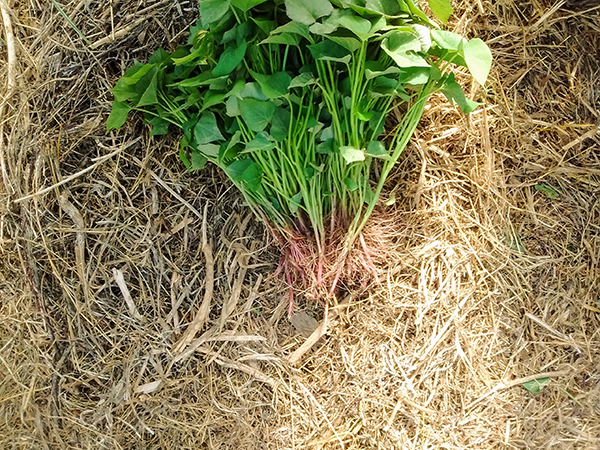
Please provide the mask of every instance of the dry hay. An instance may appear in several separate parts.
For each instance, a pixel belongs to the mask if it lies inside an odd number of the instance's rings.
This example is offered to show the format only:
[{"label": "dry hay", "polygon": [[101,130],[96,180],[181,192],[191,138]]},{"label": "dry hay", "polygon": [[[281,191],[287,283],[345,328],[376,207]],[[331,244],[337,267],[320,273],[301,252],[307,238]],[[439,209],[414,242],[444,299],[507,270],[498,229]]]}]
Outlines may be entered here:
[{"label": "dry hay", "polygon": [[[387,194],[398,231],[381,284],[325,310],[311,302],[299,303],[292,325],[286,316],[286,292],[273,274],[279,256],[263,227],[251,218],[222,176],[213,169],[188,176],[174,155],[172,139],[153,139],[139,122],[122,132],[105,136],[103,129],[111,100],[107,91],[133,59],[144,60],[158,45],[173,49],[197,14],[196,1],[60,2],[71,26],[54,2],[0,0],[14,32],[14,46],[2,39],[0,81],[4,87],[14,78],[16,88],[2,96],[2,192],[0,234],[0,448],[173,448],[600,449],[600,139],[598,131],[600,104],[600,9],[591,2],[547,3],[536,0],[455,3],[458,14],[451,27],[487,39],[497,58],[484,109],[466,118],[435,99]],[[287,360],[316,325],[311,317],[328,322],[312,334],[320,339],[295,368]],[[530,394],[521,384],[543,376],[551,380],[538,395]],[[7,64],[7,42],[19,59]]]}]

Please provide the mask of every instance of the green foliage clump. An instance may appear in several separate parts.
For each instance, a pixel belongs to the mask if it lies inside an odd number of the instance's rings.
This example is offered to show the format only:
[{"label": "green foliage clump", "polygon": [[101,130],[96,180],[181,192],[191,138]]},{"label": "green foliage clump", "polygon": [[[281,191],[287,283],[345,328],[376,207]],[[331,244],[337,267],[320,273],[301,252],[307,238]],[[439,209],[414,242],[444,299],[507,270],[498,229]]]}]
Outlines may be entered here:
[{"label": "green foliage clump", "polygon": [[[465,97],[451,70],[457,65],[466,67],[481,85],[485,82],[491,66],[491,53],[484,42],[440,29],[420,8],[416,0],[200,0],[200,20],[191,28],[188,42],[169,54],[160,48],[146,64],[137,63],[115,84],[113,109],[107,123],[108,130],[121,128],[131,110],[142,111],[153,135],[162,135],[174,127],[182,131],[179,155],[189,171],[200,170],[208,161],[219,166],[242,192],[248,204],[259,217],[269,222],[284,241],[293,246],[292,236],[311,237],[322,256],[328,234],[327,217],[332,217],[347,230],[340,254],[346,255],[374,210],[386,179],[415,131],[430,94],[440,91],[467,114],[479,105]],[[387,139],[382,138],[387,113],[403,104],[404,118]],[[453,12],[449,0],[429,0],[430,9],[443,24]],[[380,168],[376,177],[372,166],[379,160]]]}]

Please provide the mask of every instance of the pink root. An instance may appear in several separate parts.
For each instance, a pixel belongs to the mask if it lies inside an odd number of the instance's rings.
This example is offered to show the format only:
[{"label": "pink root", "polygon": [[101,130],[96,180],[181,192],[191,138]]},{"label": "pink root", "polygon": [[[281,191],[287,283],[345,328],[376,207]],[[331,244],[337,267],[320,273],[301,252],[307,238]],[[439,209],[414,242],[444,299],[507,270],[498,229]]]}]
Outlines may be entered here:
[{"label": "pink root", "polygon": [[291,317],[293,313],[294,307],[294,293],[293,286],[288,264],[286,263],[284,266],[286,276],[286,280],[288,284],[289,305],[288,308],[288,316]]}]

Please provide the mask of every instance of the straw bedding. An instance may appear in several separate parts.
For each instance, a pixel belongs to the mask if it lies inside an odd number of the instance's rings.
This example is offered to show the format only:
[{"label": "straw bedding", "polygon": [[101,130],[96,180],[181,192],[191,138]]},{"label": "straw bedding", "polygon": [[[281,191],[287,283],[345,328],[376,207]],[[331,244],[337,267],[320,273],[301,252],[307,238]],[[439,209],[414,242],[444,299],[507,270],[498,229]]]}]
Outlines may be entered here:
[{"label": "straw bedding", "polygon": [[[485,107],[466,118],[435,97],[385,194],[385,220],[374,221],[365,236],[370,239],[386,238],[387,254],[377,262],[379,282],[326,306],[298,297],[294,317],[287,317],[287,293],[280,276],[274,276],[280,254],[262,225],[252,218],[237,194],[214,168],[187,175],[175,155],[175,138],[152,139],[139,120],[118,133],[104,134],[112,84],[135,59],[143,60],[159,46],[172,50],[198,15],[196,1],[2,1],[1,82],[3,88],[0,133],[2,182],[0,220],[0,448],[63,449],[303,448],[462,449],[600,449],[600,8],[592,2],[501,1],[456,2],[451,29],[486,39],[496,57],[491,82],[484,91],[463,76],[471,97],[485,101]],[[541,379],[545,384],[539,393],[528,392],[523,383]]]}]

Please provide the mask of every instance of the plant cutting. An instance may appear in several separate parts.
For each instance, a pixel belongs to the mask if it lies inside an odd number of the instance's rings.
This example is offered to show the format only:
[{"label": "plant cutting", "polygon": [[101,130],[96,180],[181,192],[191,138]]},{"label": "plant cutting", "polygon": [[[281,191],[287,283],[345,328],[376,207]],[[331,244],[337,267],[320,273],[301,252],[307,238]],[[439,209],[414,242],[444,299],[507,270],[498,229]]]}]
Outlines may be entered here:
[{"label": "plant cutting", "polygon": [[[151,128],[151,136],[180,130],[179,156],[189,171],[201,170],[207,162],[218,165],[241,192],[252,211],[268,226],[284,250],[280,267],[289,285],[313,297],[326,297],[373,271],[369,247],[360,242],[361,233],[376,209],[386,181],[418,125],[429,97],[439,91],[467,114],[479,105],[467,98],[454,76],[456,66],[466,67],[478,83],[484,85],[491,66],[491,53],[484,42],[440,29],[436,20],[444,25],[453,12],[449,0],[428,0],[434,18],[429,18],[414,0],[201,0],[199,21],[191,27],[188,42],[171,53],[159,49],[146,64],[137,63],[116,82],[112,111],[107,122],[108,131],[122,127],[131,111],[140,111]],[[403,118],[394,129],[384,135],[386,116],[397,107]]]}]

